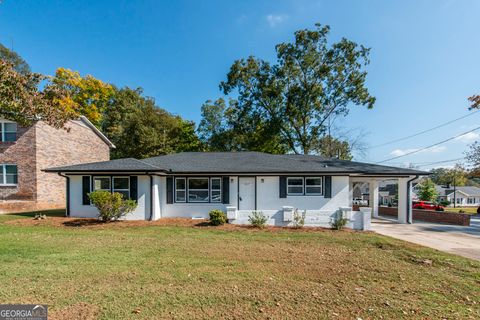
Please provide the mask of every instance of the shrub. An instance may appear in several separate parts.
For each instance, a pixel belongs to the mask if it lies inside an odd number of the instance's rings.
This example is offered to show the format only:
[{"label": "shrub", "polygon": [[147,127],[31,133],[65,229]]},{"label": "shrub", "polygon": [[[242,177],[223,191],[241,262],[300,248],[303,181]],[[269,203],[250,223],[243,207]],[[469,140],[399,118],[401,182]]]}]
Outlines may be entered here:
[{"label": "shrub", "polygon": [[215,226],[222,225],[226,223],[227,221],[227,217],[225,213],[223,211],[219,210],[212,210],[209,212],[210,222],[211,224]]},{"label": "shrub", "polygon": [[451,202],[447,200],[443,200],[440,202],[440,206],[441,205],[445,207],[449,206],[451,203]]},{"label": "shrub", "polygon": [[336,230],[340,230],[344,228],[347,223],[347,219],[343,217],[343,213],[340,211],[339,211],[334,214],[334,216],[331,221],[330,224],[332,229]]},{"label": "shrub", "polygon": [[296,228],[301,228],[304,226],[305,222],[305,215],[304,213],[300,213],[298,209],[295,209],[294,213],[293,214],[293,227]]},{"label": "shrub", "polygon": [[264,228],[268,219],[261,211],[252,211],[252,212],[248,219],[252,226],[259,228]]},{"label": "shrub", "polygon": [[98,209],[99,213],[98,219],[108,222],[109,221],[117,220],[120,218],[133,211],[137,207],[136,201],[133,200],[123,199],[123,195],[115,192],[113,193],[106,191],[94,191],[88,195],[93,205]]}]

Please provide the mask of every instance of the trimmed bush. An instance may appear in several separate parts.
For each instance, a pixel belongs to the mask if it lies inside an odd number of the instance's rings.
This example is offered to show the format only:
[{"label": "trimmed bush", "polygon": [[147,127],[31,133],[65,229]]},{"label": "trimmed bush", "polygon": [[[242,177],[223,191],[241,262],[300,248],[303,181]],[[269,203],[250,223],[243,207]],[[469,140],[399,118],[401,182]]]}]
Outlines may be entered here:
[{"label": "trimmed bush", "polygon": [[343,217],[343,216],[342,212],[336,212],[330,223],[332,229],[336,230],[340,230],[344,228],[347,223],[347,219]]},{"label": "trimmed bush", "polygon": [[212,210],[209,212],[210,222],[211,224],[215,226],[222,225],[226,223],[227,221],[227,217],[225,213],[223,211],[219,210]]},{"label": "trimmed bush", "polygon": [[250,214],[248,219],[252,226],[259,228],[264,228],[268,219],[261,211],[252,211],[252,213]]},{"label": "trimmed bush", "polygon": [[99,190],[88,194],[89,197],[93,205],[98,209],[99,213],[98,218],[103,221],[107,222],[117,220],[136,209],[137,204],[135,200],[123,199],[123,195],[117,192],[112,193],[108,191],[103,191]]}]

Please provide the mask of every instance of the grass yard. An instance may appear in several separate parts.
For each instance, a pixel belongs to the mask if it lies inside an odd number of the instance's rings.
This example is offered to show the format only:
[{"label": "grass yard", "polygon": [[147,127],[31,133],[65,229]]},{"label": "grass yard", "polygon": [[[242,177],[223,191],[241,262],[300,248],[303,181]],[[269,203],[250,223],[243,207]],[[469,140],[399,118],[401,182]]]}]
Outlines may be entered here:
[{"label": "grass yard", "polygon": [[480,263],[371,233],[322,230],[299,231],[277,229],[257,230],[233,226],[217,227],[188,225],[194,222],[119,222],[106,225],[86,223],[78,220],[55,217],[37,221],[26,215],[2,215],[0,221],[0,303],[48,303],[50,319],[145,319],[174,318],[283,319],[287,318],[374,319],[480,319]]},{"label": "grass yard", "polygon": [[477,214],[477,207],[455,207],[457,208],[452,207],[449,207],[445,208],[445,211],[452,212],[457,212],[457,213],[462,210],[464,213],[471,214]]}]

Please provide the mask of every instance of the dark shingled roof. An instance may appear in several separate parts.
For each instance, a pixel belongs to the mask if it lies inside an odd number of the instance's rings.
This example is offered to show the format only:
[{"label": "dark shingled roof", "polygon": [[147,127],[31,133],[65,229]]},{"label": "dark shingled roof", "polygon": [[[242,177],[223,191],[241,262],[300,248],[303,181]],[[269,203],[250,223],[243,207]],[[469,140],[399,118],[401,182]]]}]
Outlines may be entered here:
[{"label": "dark shingled roof", "polygon": [[120,171],[137,172],[154,171],[158,171],[158,168],[152,166],[140,160],[132,158],[123,158],[125,159],[120,159],[100,162],[86,163],[75,165],[50,168],[43,171],[50,172],[101,172]]},{"label": "dark shingled roof", "polygon": [[138,160],[131,158],[61,167],[46,169],[50,172],[66,172],[137,171],[152,171],[181,174],[194,173],[241,173],[245,174],[274,173],[300,173],[353,174],[388,175],[425,175],[429,173],[416,170],[342,160],[310,155],[276,155],[257,152],[185,152]]}]

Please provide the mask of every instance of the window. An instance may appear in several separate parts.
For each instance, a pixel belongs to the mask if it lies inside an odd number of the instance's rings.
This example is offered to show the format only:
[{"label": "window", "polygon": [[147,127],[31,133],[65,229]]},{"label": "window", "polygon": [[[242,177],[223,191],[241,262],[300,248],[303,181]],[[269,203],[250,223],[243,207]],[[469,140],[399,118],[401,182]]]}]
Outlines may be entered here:
[{"label": "window", "polygon": [[2,122],[0,125],[1,133],[1,137],[0,137],[2,142],[11,142],[16,141],[17,131],[17,124],[12,122]]},{"label": "window", "polygon": [[211,202],[220,202],[222,201],[221,194],[221,178],[211,178]]},{"label": "window", "polygon": [[188,201],[191,202],[209,202],[209,179],[207,178],[188,178]]},{"label": "window", "polygon": [[123,199],[129,199],[130,197],[130,181],[129,177],[113,177],[113,192],[115,192],[119,193],[123,195]]},{"label": "window", "polygon": [[105,191],[111,191],[110,178],[111,177],[94,177],[93,190],[96,191],[102,190]]},{"label": "window", "polygon": [[305,180],[305,194],[308,195],[321,195],[322,193],[322,178],[320,177],[306,177]]},{"label": "window", "polygon": [[0,165],[0,185],[17,185],[18,181],[18,173],[17,166],[15,165],[10,165],[4,164],[6,165]]},{"label": "window", "polygon": [[457,204],[461,204],[463,202],[463,198],[456,198],[456,202]]},{"label": "window", "polygon": [[471,197],[467,198],[467,203],[470,204],[474,204],[475,202],[475,198],[469,198]]},{"label": "window", "polygon": [[184,178],[175,178],[175,201],[178,202],[186,202],[186,179]]},{"label": "window", "polygon": [[303,177],[288,177],[287,180],[287,194],[290,195],[303,195],[304,193],[304,181]]}]

